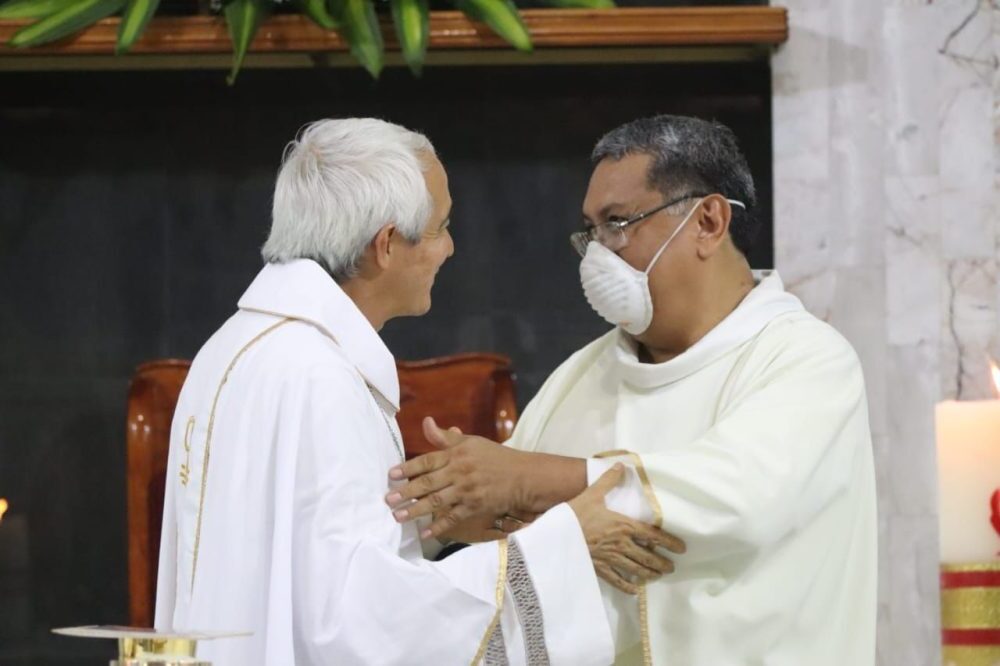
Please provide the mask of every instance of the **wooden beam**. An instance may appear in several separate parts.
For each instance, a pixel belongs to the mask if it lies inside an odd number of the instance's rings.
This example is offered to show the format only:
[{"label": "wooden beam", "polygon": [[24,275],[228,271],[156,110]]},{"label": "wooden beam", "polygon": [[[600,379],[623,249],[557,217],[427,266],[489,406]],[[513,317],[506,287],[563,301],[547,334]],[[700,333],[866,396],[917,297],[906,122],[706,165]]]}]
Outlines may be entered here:
[{"label": "wooden beam", "polygon": [[[752,45],[774,47],[787,40],[787,15],[784,7],[742,7],[622,8],[604,10],[526,9],[521,12],[537,51],[565,48],[703,46]],[[232,49],[224,21],[220,16],[157,17],[150,23],[143,36],[131,49],[134,54],[202,54],[227,53]],[[254,54],[346,52],[347,44],[335,32],[323,30],[302,15],[276,15],[263,23],[250,49]],[[485,26],[456,11],[434,11],[430,19],[430,50],[510,49],[508,45]],[[0,45],[0,59],[45,55],[66,56],[113,54],[120,18],[109,18],[101,21],[77,35],[54,44],[20,50]],[[0,44],[5,44],[26,21],[0,21]],[[388,51],[399,51],[391,23],[383,23],[382,27]]]}]

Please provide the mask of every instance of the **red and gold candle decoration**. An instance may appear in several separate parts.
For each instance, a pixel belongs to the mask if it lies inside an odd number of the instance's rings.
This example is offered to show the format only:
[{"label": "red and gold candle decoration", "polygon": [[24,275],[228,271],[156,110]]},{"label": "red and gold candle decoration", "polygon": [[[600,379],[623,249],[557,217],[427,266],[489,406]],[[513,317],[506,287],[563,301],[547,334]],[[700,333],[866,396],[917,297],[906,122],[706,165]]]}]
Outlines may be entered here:
[{"label": "red and gold candle decoration", "polygon": [[[936,412],[937,445],[938,449],[943,666],[1000,666],[1000,400],[949,401],[938,404]],[[991,362],[994,381],[1000,393],[1000,370]]]},{"label": "red and gold candle decoration", "polygon": [[977,564],[942,564],[941,585],[942,638],[943,642],[943,666],[1000,666],[1000,563],[988,562]]}]

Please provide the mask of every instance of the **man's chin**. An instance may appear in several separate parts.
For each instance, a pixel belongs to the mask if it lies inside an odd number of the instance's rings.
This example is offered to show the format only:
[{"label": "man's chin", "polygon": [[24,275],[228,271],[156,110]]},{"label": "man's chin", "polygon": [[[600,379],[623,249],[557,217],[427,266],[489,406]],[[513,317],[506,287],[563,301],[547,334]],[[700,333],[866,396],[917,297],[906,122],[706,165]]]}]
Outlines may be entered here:
[{"label": "man's chin", "polygon": [[431,300],[429,296],[421,304],[417,304],[404,316],[415,317],[423,316],[429,312],[431,308]]}]

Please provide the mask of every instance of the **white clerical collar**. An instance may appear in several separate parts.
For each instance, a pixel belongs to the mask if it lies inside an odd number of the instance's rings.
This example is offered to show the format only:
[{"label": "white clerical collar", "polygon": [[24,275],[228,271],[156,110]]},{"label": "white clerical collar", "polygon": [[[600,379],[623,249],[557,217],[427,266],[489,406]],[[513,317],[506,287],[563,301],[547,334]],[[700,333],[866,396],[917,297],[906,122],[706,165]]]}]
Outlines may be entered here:
[{"label": "white clerical collar", "polygon": [[663,363],[643,363],[638,360],[636,344],[632,338],[619,329],[615,355],[623,380],[638,388],[645,389],[666,385],[683,378],[704,367],[755,336],[777,317],[784,314],[804,310],[799,299],[785,291],[779,275],[774,271],[755,271],[755,279],[760,281],[731,313],[696,343],[677,357]]},{"label": "white clerical collar", "polygon": [[241,298],[237,306],[242,309],[302,320],[314,325],[336,342],[368,383],[398,412],[399,406],[399,384],[394,358],[376,331],[357,306],[331,277],[315,262],[306,258],[283,263],[270,263],[263,268]]}]

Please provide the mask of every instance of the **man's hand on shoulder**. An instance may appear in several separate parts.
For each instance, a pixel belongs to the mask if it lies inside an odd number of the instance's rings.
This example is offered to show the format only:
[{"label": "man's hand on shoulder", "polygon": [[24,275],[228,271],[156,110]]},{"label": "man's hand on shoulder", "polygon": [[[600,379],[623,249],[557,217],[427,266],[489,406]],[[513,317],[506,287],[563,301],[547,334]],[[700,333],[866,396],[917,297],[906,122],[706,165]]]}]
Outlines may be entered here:
[{"label": "man's hand on shoulder", "polygon": [[567,503],[577,515],[597,574],[613,586],[629,594],[637,594],[640,584],[674,571],[674,562],[659,553],[658,548],[681,554],[686,550],[683,541],[655,527],[606,509],[605,497],[624,477],[624,466],[618,462],[582,493]]}]

